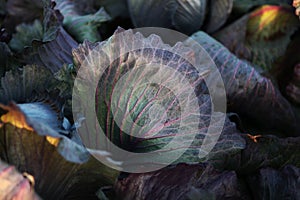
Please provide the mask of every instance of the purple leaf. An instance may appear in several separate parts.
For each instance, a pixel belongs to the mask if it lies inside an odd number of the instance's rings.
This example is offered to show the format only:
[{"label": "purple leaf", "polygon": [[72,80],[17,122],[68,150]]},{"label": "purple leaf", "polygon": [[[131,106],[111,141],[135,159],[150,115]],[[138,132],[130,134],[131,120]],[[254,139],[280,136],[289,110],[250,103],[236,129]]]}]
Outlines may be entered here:
[{"label": "purple leaf", "polygon": [[[85,144],[90,148],[99,149],[106,148],[106,138],[128,151],[151,154],[150,158],[145,156],[144,162],[156,165],[160,161],[154,160],[161,154],[167,153],[170,157],[164,156],[159,157],[164,164],[173,156],[183,151],[183,155],[173,163],[196,163],[206,160],[214,159],[218,162],[223,162],[223,158],[239,151],[245,147],[244,140],[239,136],[239,132],[233,123],[226,119],[225,113],[213,111],[210,97],[202,87],[205,75],[213,76],[213,72],[206,70],[211,61],[205,52],[199,59],[200,71],[186,60],[183,55],[192,62],[196,60],[193,50],[179,42],[172,47],[162,42],[159,36],[153,34],[145,38],[140,32],[134,33],[130,30],[118,29],[110,39],[92,46],[86,43],[73,52],[76,62],[81,66],[78,73],[74,91],[81,91],[72,96],[75,108],[74,116],[81,114],[86,119],[79,132]],[[204,158],[199,156],[206,153],[202,145],[208,135],[208,146],[216,144],[209,156]],[[106,137],[102,139],[102,135],[92,131],[95,127],[94,123],[99,123]],[[87,110],[93,106],[94,101],[98,120],[94,118]],[[156,77],[161,80],[160,84],[151,84],[142,81],[155,80],[151,77]],[[118,154],[121,158],[115,160],[123,159],[132,161],[134,166],[135,156],[128,156],[128,159]],[[97,87],[95,97],[89,93]],[[100,80],[96,79],[99,72],[103,72]],[[125,52],[130,46],[135,50]],[[182,74],[183,78],[179,79],[177,74]],[[187,87],[187,81],[193,88]],[[174,146],[167,146],[172,141]],[[208,130],[214,130],[210,134]],[[194,107],[192,110],[189,106]]]},{"label": "purple leaf", "polygon": [[223,199],[227,198],[236,199],[247,199],[249,195],[245,189],[245,185],[240,181],[234,171],[226,171],[220,172],[208,165],[192,165],[181,164],[174,166],[165,168],[161,170],[149,173],[139,174],[131,174],[125,178],[117,181],[114,187],[117,197],[125,200],[134,199],[159,199],[172,200],[195,199]]},{"label": "purple leaf", "polygon": [[297,123],[297,118],[290,104],[281,94],[272,82],[271,80],[259,74],[251,64],[245,61],[239,59],[221,44],[203,32],[197,32],[191,38],[195,40],[210,54],[217,66],[221,74],[224,81],[230,110],[237,113],[242,116],[246,116],[253,123],[260,126],[269,131],[275,131],[285,135],[299,135],[300,131],[299,123]]}]

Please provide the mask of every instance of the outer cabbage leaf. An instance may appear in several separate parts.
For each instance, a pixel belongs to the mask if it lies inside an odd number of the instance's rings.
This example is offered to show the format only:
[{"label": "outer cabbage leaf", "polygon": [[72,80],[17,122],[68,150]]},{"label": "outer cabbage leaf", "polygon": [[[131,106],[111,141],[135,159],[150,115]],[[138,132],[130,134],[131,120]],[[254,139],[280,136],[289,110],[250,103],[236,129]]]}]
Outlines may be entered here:
[{"label": "outer cabbage leaf", "polygon": [[34,99],[35,94],[41,94],[45,93],[46,87],[48,91],[53,90],[58,83],[52,76],[51,72],[44,67],[34,66],[27,65],[20,69],[11,70],[5,74],[5,76],[1,78],[0,91],[1,96],[0,97],[0,102],[6,104],[12,101],[16,101],[20,103],[26,102],[31,99]]},{"label": "outer cabbage leaf", "polygon": [[72,50],[73,60],[74,58],[74,66],[76,70],[77,72],[81,66],[82,62],[84,61],[86,56],[88,56],[91,52],[98,44],[99,43],[92,43],[88,41],[84,41],[83,43],[78,45],[78,47]]},{"label": "outer cabbage leaf", "polygon": [[[118,173],[118,172],[102,165],[94,158],[89,158],[89,154],[86,148],[82,144],[74,128],[69,125],[63,115],[63,106],[62,101],[57,93],[53,93],[47,94],[46,87],[50,93],[53,85],[59,84],[54,78],[49,70],[41,67],[25,66],[22,71],[16,72],[9,72],[2,79],[2,88],[0,91],[1,102],[8,102],[13,100],[19,104],[11,103],[7,105],[0,104],[1,108],[0,147],[0,157],[10,163],[17,166],[20,171],[26,171],[34,176],[36,185],[35,187],[38,192],[43,198],[56,199],[64,199],[68,198],[81,199],[96,197],[95,194],[100,184],[112,184]],[[100,150],[97,154],[113,162],[109,157],[109,153]]]},{"label": "outer cabbage leaf", "polygon": [[[15,127],[9,126],[5,126],[2,130],[3,137],[7,139],[2,142],[7,142],[16,147],[18,144],[22,144],[26,146],[30,146],[30,135],[28,138],[27,144],[25,144],[25,138],[21,137],[20,140],[14,139],[15,135],[10,135],[19,128],[20,135],[23,131],[29,135],[35,134],[29,131],[34,131],[39,135],[44,137],[51,144],[55,147],[66,160],[73,162],[82,163],[88,161],[88,154],[84,147],[79,145],[68,138],[62,134],[59,133],[59,131],[63,132],[60,122],[57,115],[50,107],[54,105],[48,105],[42,102],[33,102],[35,103],[17,104],[12,103],[7,106],[0,104],[1,109],[8,113],[1,115],[1,121],[5,124],[10,123]],[[16,150],[16,157],[20,156],[22,151],[20,152]],[[10,148],[10,145],[6,146],[3,148]],[[38,152],[34,152],[33,155]],[[29,155],[25,156],[25,159]]]},{"label": "outer cabbage leaf", "polygon": [[63,23],[66,28],[67,31],[77,39],[77,41],[82,42],[85,40],[90,40],[88,41],[95,42],[101,40],[100,33],[99,35],[98,29],[101,25],[102,23],[110,20],[110,18],[103,8],[99,9],[96,13],[87,15],[80,15],[80,14],[76,9],[76,5],[74,1],[69,1],[71,0],[66,1],[62,0],[56,0],[57,5],[56,8],[63,14],[64,18]]},{"label": "outer cabbage leaf", "polygon": [[44,66],[51,70],[52,73],[58,72],[65,64],[72,64],[72,53],[71,55],[72,48],[74,48],[78,45],[76,41],[61,27],[60,27],[54,40],[47,42],[35,41],[32,43],[32,47],[25,49],[24,56],[24,61],[29,64],[33,64],[40,65]]},{"label": "outer cabbage leaf", "polygon": [[[222,163],[224,158],[239,151],[245,147],[245,144],[234,124],[226,119],[222,133],[215,147],[207,157],[199,159],[201,146],[206,135],[211,116],[211,98],[198,85],[203,82],[203,78],[199,76],[197,70],[186,61],[181,59],[180,63],[176,54],[172,53],[175,49],[185,54],[192,60],[194,55],[192,50],[183,46],[183,44],[179,43],[172,47],[163,43],[157,35],[152,35],[146,38],[139,33],[134,33],[130,30],[126,31],[119,29],[116,32],[109,40],[99,43],[95,46],[91,46],[87,44],[81,46],[74,52],[76,63],[81,66],[80,70],[86,70],[81,76],[77,75],[77,79],[82,80],[85,85],[94,80],[90,70],[101,69],[107,67],[99,82],[95,97],[84,93],[85,99],[81,106],[75,114],[81,114],[89,120],[94,120],[89,115],[84,113],[87,107],[91,106],[91,102],[95,102],[96,111],[99,123],[107,138],[120,147],[135,152],[153,152],[153,156],[159,152],[166,150],[160,150],[165,146],[176,136],[182,138],[178,144],[178,149],[168,149],[167,152],[176,154],[182,148],[188,150],[174,163],[196,163],[206,160],[214,159],[218,162]],[[175,96],[168,89],[155,86],[146,86],[139,83],[143,78],[154,76],[160,70],[147,71],[146,68],[138,68],[138,66],[144,66],[143,63],[152,64],[148,66],[162,63],[186,75],[191,85],[195,85],[197,98],[185,98],[184,104],[192,104],[199,105],[199,110],[191,110],[183,120],[198,116],[200,121],[196,128],[192,130],[190,127],[196,127],[192,119],[182,132],[177,133],[177,120],[174,120],[179,114]],[[91,135],[86,136],[80,135],[86,143],[98,149],[100,141],[97,142],[97,134]],[[158,104],[166,108],[167,118],[159,122],[161,112],[153,113],[150,111]],[[117,83],[126,72],[139,69],[136,74],[126,78],[120,90],[116,91]],[[126,46],[131,44],[143,48],[143,50],[138,50],[127,53],[123,52]],[[217,118],[212,122],[211,126],[215,128],[222,126],[220,118],[225,114],[220,112]],[[143,128],[139,129],[134,126],[127,123],[131,117]],[[102,55],[101,46],[110,48],[110,53],[107,55]],[[112,99],[113,90],[115,94],[121,94],[116,103]],[[127,109],[131,110],[131,115],[122,115],[122,109]],[[76,89],[87,93],[85,86],[77,85]],[[122,33],[124,37],[120,40],[115,38],[118,33]],[[182,87],[179,94],[186,94],[186,88]],[[164,79],[164,83],[172,81],[171,77]],[[127,119],[120,122],[114,120],[117,115],[119,119]],[[139,135],[144,134],[145,138],[134,137],[135,134]],[[112,110],[111,104],[116,105],[117,110]],[[188,134],[195,134],[195,138],[191,139]],[[104,64],[105,59],[108,59],[109,65]],[[213,132],[211,136],[212,137],[220,133]],[[73,96],[73,100],[77,102],[77,96]],[[86,130],[89,130],[88,124],[84,125]],[[114,55],[117,55],[117,59],[113,60]],[[164,124],[163,129],[159,130],[162,124]],[[147,126],[149,122],[152,126]],[[131,86],[130,83],[136,83]]]},{"label": "outer cabbage leaf", "polygon": [[249,11],[250,9],[255,7],[264,5],[269,4],[277,5],[280,4],[284,4],[291,5],[292,0],[234,0],[233,9],[235,12],[240,13],[245,13]]},{"label": "outer cabbage leaf", "polygon": [[100,1],[96,1],[95,3],[97,7],[104,7],[105,9],[112,18],[120,17],[124,17],[125,18],[129,17],[128,9],[127,6],[127,2],[124,0],[98,0]]},{"label": "outer cabbage leaf", "polygon": [[247,182],[250,187],[252,191],[253,197],[256,199],[300,199],[300,192],[299,188],[300,186],[299,181],[300,173],[300,169],[291,165],[287,165],[280,170],[276,170],[271,168],[265,168],[258,170],[260,171],[247,177]]},{"label": "outer cabbage leaf", "polygon": [[[0,128],[1,143],[5,143],[5,146],[1,145],[1,158],[12,164],[16,165],[20,171],[25,171],[33,175],[35,179],[35,186],[36,190],[43,198],[56,199],[64,199],[68,198],[81,199],[96,197],[95,194],[99,186],[113,183],[118,174],[118,172],[107,167],[102,164],[93,157],[90,158],[88,162],[78,164],[67,161],[65,158],[80,159],[81,161],[86,158],[78,155],[78,150],[84,147],[78,145],[76,142],[69,139],[62,135],[56,135],[61,139],[48,136],[42,136],[37,134],[37,132],[30,131],[26,129],[20,129],[10,124],[4,124],[2,128]],[[103,152],[103,156],[108,156],[108,154]],[[49,129],[44,129],[48,134]],[[40,126],[40,128],[46,128],[41,126]],[[35,128],[37,125],[35,122]]]},{"label": "outer cabbage leaf", "polygon": [[287,47],[290,42],[290,38],[295,31],[296,31],[300,24],[292,12],[291,8],[286,6],[274,6],[266,5],[257,9],[228,26],[214,35],[222,43],[232,52],[236,54],[240,58],[245,59],[269,71],[274,66],[273,64],[278,58],[284,54]]},{"label": "outer cabbage leaf", "polygon": [[68,64],[72,63],[72,59],[71,50],[78,45],[76,41],[63,29],[62,24],[62,16],[58,11],[53,9],[55,5],[45,1],[43,25],[43,33],[42,40],[33,40],[31,47],[25,49],[24,53],[22,55],[25,63],[29,64],[33,64],[42,65],[50,69],[53,73],[58,71],[62,68],[64,64]]},{"label": "outer cabbage leaf", "polygon": [[141,1],[133,0],[127,0],[131,19],[136,27],[155,27],[174,28],[179,31],[188,34],[190,34],[201,28],[205,19],[207,3],[206,0],[168,0],[159,2],[155,0],[145,0]]},{"label": "outer cabbage leaf", "polygon": [[245,189],[245,186],[234,171],[225,171],[221,172],[208,165],[194,165],[178,164],[180,165],[165,168],[161,170],[149,173],[141,174],[131,174],[127,177],[117,181],[114,187],[117,198],[121,198],[125,200],[134,199],[162,199],[183,200],[188,199],[192,200],[197,199],[223,199],[227,198],[238,199],[246,199],[249,195]]},{"label": "outer cabbage leaf", "polygon": [[[240,154],[233,157],[228,157],[228,163],[224,163],[219,166],[214,164],[210,161],[216,168],[212,168],[211,165],[187,165],[181,164],[154,172],[141,174],[131,174],[117,181],[114,187],[117,197],[121,197],[125,199],[143,198],[150,199],[160,198],[171,199],[214,199],[224,199],[224,196],[236,199],[248,199],[251,195],[258,199],[267,198],[267,199],[274,198],[282,199],[288,197],[294,199],[298,199],[299,193],[297,180],[299,176],[299,168],[300,162],[298,149],[300,138],[287,138],[283,139],[272,136],[258,136],[254,138],[247,135],[243,135],[247,142],[247,146]],[[244,180],[240,180],[238,177],[246,177],[247,187]],[[280,190],[276,187],[280,184]]]},{"label": "outer cabbage leaf", "polygon": [[[61,101],[58,97],[53,98],[49,97],[34,99],[35,93],[39,95],[45,93],[47,86],[49,91],[55,82],[51,76],[50,72],[44,68],[31,66],[25,66],[22,71],[13,73],[13,71],[6,74],[6,76],[1,79],[1,88],[0,92],[1,102],[7,103],[11,101],[16,101],[20,104],[11,103],[7,106],[0,104],[2,109],[7,112],[1,116],[2,123],[10,123],[21,129],[24,128],[30,131],[35,130],[39,135],[48,136],[56,143],[61,154],[65,156],[66,159],[75,162],[85,162],[88,158],[88,154],[84,148],[69,140],[66,136],[58,134],[63,131],[62,104],[58,102]],[[57,98],[58,103],[55,103]],[[73,155],[78,155],[78,157]]]},{"label": "outer cabbage leaf", "polygon": [[43,28],[41,23],[39,20],[35,20],[32,24],[21,24],[16,27],[16,32],[13,36],[11,41],[9,43],[9,47],[10,45],[11,49],[17,52],[21,52],[25,49],[23,48],[29,47],[32,45],[32,41],[35,40],[39,40],[41,41],[43,37]]},{"label": "outer cabbage leaf", "polygon": [[42,1],[44,8],[42,17],[44,17],[40,21],[36,19],[32,24],[21,24],[16,28],[16,32],[13,36],[9,44],[12,49],[18,52],[17,56],[18,55],[20,62],[28,64],[34,64],[41,65],[45,66],[53,72],[57,72],[64,64],[68,64],[72,63],[72,57],[71,52],[72,48],[76,47],[77,43],[62,27],[62,15],[57,11],[52,8],[56,5],[48,0]]},{"label": "outer cabbage leaf", "polygon": [[207,21],[204,27],[205,31],[209,33],[213,33],[225,24],[228,18],[231,13],[233,5],[233,0],[215,0],[210,2],[208,15],[207,16]]},{"label": "outer cabbage leaf", "polygon": [[[250,174],[254,172],[259,169],[263,168],[270,167],[278,169],[282,168],[286,165],[293,165],[300,168],[300,152],[298,149],[300,142],[300,137],[279,138],[275,136],[271,135],[263,136],[253,136],[245,135],[244,137],[247,143],[245,148],[237,158],[231,161],[235,161],[225,168],[235,169],[242,174]],[[230,163],[229,159],[227,163]]]},{"label": "outer cabbage leaf", "polygon": [[241,115],[249,118],[252,122],[268,131],[273,130],[274,132],[278,132],[285,135],[299,135],[299,126],[297,122],[297,118],[290,104],[289,103],[274,86],[270,79],[267,78],[260,75],[251,64],[239,59],[220,43],[203,32],[198,32],[192,35],[192,39],[196,40],[210,55],[216,64],[221,74],[224,81],[230,108],[233,111]]}]

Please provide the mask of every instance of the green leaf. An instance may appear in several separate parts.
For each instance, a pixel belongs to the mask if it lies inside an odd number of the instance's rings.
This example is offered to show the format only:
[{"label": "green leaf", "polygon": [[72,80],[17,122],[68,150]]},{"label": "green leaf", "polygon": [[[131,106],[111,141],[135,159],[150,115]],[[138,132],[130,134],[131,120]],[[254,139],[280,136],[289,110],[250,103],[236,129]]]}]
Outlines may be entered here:
[{"label": "green leaf", "polygon": [[32,47],[25,49],[23,56],[26,63],[39,65],[47,67],[53,73],[57,72],[66,64],[70,64],[73,62],[72,53],[72,49],[78,46],[77,42],[61,27],[59,27],[56,37],[54,40],[48,42],[34,41]]},{"label": "green leaf", "polygon": [[[12,101],[20,103],[24,103],[40,101],[46,101],[50,99],[55,100],[61,103],[62,99],[65,101],[66,105],[64,106],[64,110],[68,117],[72,118],[72,113],[70,113],[71,107],[70,109],[71,90],[72,86],[71,85],[72,79],[67,75],[62,78],[70,78],[69,82],[65,82],[66,80],[55,77],[53,75],[47,68],[40,66],[32,66],[28,65],[8,72],[1,80],[0,95],[0,103],[7,104]],[[45,121],[46,124],[49,123]]]},{"label": "green leaf", "polygon": [[236,12],[241,13],[245,13],[249,11],[250,9],[255,7],[264,5],[269,4],[277,5],[282,4],[290,5],[290,0],[234,0],[233,9]]},{"label": "green leaf", "polygon": [[71,119],[73,118],[72,107],[72,94],[74,85],[74,81],[76,77],[76,73],[75,68],[73,65],[64,65],[58,72],[54,74],[55,80],[56,78],[59,82],[59,84],[56,84],[55,87],[56,88],[60,91],[60,95],[65,97],[66,101],[65,103],[64,112],[65,116],[69,119]]},{"label": "green leaf", "polygon": [[78,45],[76,41],[62,28],[62,20],[63,18],[59,11],[53,9],[55,3],[45,0],[43,2],[44,7],[43,20],[42,24],[37,20],[31,25],[22,24],[17,27],[17,33],[13,35],[11,42],[9,43],[12,48],[20,53],[19,57],[22,62],[28,64],[33,64],[47,67],[53,73],[57,72],[62,68],[64,64],[72,64],[72,57],[71,53],[72,49]]},{"label": "green leaf", "polygon": [[38,95],[45,93],[46,89],[49,91],[53,90],[55,85],[59,83],[52,77],[51,72],[44,67],[36,66],[31,66],[27,65],[22,68],[17,69],[7,72],[5,76],[1,79],[0,98],[0,102],[6,104],[12,101],[22,102],[23,103],[30,99],[32,99]]},{"label": "green leaf", "polygon": [[109,199],[102,190],[103,189],[101,189],[97,191],[97,196],[99,200],[109,200]]},{"label": "green leaf", "polygon": [[247,24],[247,42],[250,44],[246,45],[252,50],[252,56],[251,61],[259,66],[261,66],[265,69],[270,69],[274,61],[279,57],[283,55],[290,41],[291,35],[300,27],[300,23],[294,16],[293,11],[290,7],[278,6],[264,6],[256,10],[251,13],[249,20]]},{"label": "green leaf", "polygon": [[43,28],[41,23],[39,20],[35,20],[32,24],[21,24],[16,27],[16,32],[13,36],[11,41],[9,43],[9,47],[10,45],[11,49],[17,52],[21,52],[25,49],[23,48],[29,47],[32,45],[32,41],[36,40],[40,40],[40,42],[43,38]]},{"label": "green leaf", "polygon": [[97,8],[98,7],[104,7],[104,8],[112,18],[120,17],[124,18],[128,18],[129,16],[127,5],[127,2],[123,0],[100,0],[95,2]]},{"label": "green leaf", "polygon": [[290,42],[290,38],[294,32],[298,29],[300,23],[294,15],[290,7],[284,6],[273,6],[267,5],[259,8],[235,22],[231,25],[216,33],[215,37],[239,57],[247,60],[262,68],[266,71],[270,71],[274,65],[273,64],[279,57],[283,55],[287,47]]},{"label": "green leaf", "polygon": [[[258,135],[256,139],[254,140],[249,137],[249,135],[243,135],[244,139],[246,139],[247,144],[245,149],[235,158],[233,158],[234,162],[229,168],[234,169],[243,174],[250,174],[261,168],[270,167],[277,169],[279,169],[287,165],[293,165],[300,168],[300,153],[298,149],[300,140],[300,137],[295,137],[281,138],[271,135]],[[237,166],[236,163],[240,163]]]},{"label": "green leaf", "polygon": [[85,40],[88,40],[92,42],[100,41],[101,39],[98,29],[101,25],[103,23],[110,20],[111,19],[109,15],[107,14],[103,8],[99,9],[96,13],[87,15],[80,15],[75,6],[76,6],[74,2],[70,1],[56,0],[57,4],[56,8],[60,10],[64,17],[63,23],[67,31],[77,39],[77,41],[82,42]]}]

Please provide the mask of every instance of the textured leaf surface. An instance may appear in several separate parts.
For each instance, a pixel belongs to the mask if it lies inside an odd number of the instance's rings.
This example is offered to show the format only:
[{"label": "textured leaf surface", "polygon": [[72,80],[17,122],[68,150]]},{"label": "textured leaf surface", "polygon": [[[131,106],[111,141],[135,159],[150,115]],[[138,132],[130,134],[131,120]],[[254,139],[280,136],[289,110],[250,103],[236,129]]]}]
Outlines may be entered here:
[{"label": "textured leaf surface", "polygon": [[300,169],[295,167],[291,165],[286,165],[283,169],[277,170],[270,168],[264,168],[259,170],[259,172],[247,178],[247,182],[251,189],[255,199],[272,199],[276,200],[287,199],[300,199],[300,189],[299,191],[300,185],[299,181],[300,173]]},{"label": "textured leaf surface", "polygon": [[187,0],[189,1],[181,0],[169,0],[161,2],[154,0],[145,0],[141,1],[133,0],[128,0],[128,4],[130,15],[134,25],[137,27],[156,27],[173,28],[187,34],[190,34],[199,29],[202,25],[204,21],[205,17],[205,13],[207,4],[205,0]]},{"label": "textured leaf surface", "polygon": [[254,173],[257,170],[268,167],[279,169],[289,164],[298,167],[300,166],[300,160],[299,158],[300,152],[298,149],[300,142],[300,138],[298,137],[279,138],[271,135],[254,135],[242,134],[242,137],[245,139],[246,143],[245,147],[242,151],[238,151],[234,154],[217,154],[206,162],[212,165],[219,170],[228,170],[228,169],[236,171],[237,173],[245,175]]},{"label": "textured leaf surface", "polygon": [[292,9],[287,6],[273,6],[267,5],[261,7],[246,15],[229,26],[218,32],[215,37],[225,45],[228,49],[239,57],[247,60],[261,67],[265,70],[270,70],[272,67],[275,60],[283,55],[290,41],[291,35],[296,31],[300,24],[294,15]]},{"label": "textured leaf surface", "polygon": [[101,25],[102,23],[110,20],[110,18],[103,8],[99,9],[96,13],[87,15],[80,15],[80,14],[77,10],[76,6],[76,2],[68,0],[69,1],[60,0],[56,0],[57,5],[56,8],[63,14],[64,18],[63,23],[66,28],[67,31],[77,39],[77,41],[82,42],[85,40],[90,40],[88,41],[95,42],[101,40],[100,33],[99,35],[98,29]]},{"label": "textured leaf surface", "polygon": [[100,0],[102,1],[97,1],[95,2],[96,6],[100,7],[104,7],[105,9],[112,18],[115,18],[120,16],[123,17],[129,17],[128,8],[127,9],[127,4],[126,0]]},{"label": "textured leaf surface", "polygon": [[[8,112],[1,116],[2,123],[10,123],[21,129],[24,128],[30,131],[35,131],[40,135],[54,137],[53,141],[56,145],[60,143],[58,148],[61,153],[66,156],[66,159],[76,162],[85,162],[87,159],[87,153],[84,148],[71,141],[65,136],[59,133],[64,131],[62,125],[63,121],[62,108],[62,103],[59,102],[59,97],[54,97],[51,101],[51,97],[40,97],[40,99],[34,99],[37,95],[47,94],[45,88],[47,87],[50,91],[50,88],[54,82],[50,72],[44,68],[32,66],[26,66],[19,72],[10,71],[1,81],[2,88],[0,91],[1,102],[6,103],[13,101],[21,103],[17,105],[12,103],[7,106],[0,104],[2,109]],[[57,138],[62,138],[62,142]],[[80,153],[84,157],[80,158]],[[78,158],[75,156],[78,152]]]},{"label": "textured leaf surface", "polygon": [[[209,198],[224,199],[224,196],[229,197],[243,199],[247,199],[252,195],[258,199],[269,198],[276,199],[283,199],[289,197],[293,199],[297,199],[299,195],[299,184],[297,180],[299,177],[299,166],[300,164],[298,147],[300,143],[300,138],[279,138],[272,136],[258,136],[255,141],[246,135],[243,135],[247,142],[246,148],[239,154],[228,158],[227,162],[220,165],[216,165],[210,161],[216,168],[204,165],[180,165],[163,169],[155,172],[142,174],[131,174],[123,179],[119,180],[115,185],[115,190],[118,196],[127,199],[132,199],[142,197],[146,199],[161,198],[161,194],[166,199],[202,199]],[[236,172],[242,177],[246,177],[246,180],[250,187],[250,190],[243,190],[247,188],[237,179]],[[228,169],[237,171],[228,171]]]},{"label": "textured leaf surface", "polygon": [[251,51],[248,47],[247,44],[246,32],[247,34],[247,24],[249,20],[249,15],[245,15],[239,19],[231,24],[222,29],[214,34],[213,36],[225,46],[233,53],[238,57],[242,59],[250,60],[251,58]]},{"label": "textured leaf surface", "polygon": [[205,28],[206,32],[211,33],[215,32],[217,30],[223,25],[224,25],[228,18],[231,13],[233,5],[233,0],[215,0],[210,2],[209,10],[210,10],[207,17],[208,22],[205,24]]},{"label": "textured leaf surface", "polygon": [[[35,188],[42,198],[51,199],[63,199],[70,198],[77,199],[96,198],[95,194],[101,184],[112,184],[119,173],[99,163],[95,158],[91,157],[88,162],[82,164],[78,164],[67,161],[67,156],[75,155],[79,145],[69,139],[61,135],[57,136],[61,138],[60,142],[56,141],[60,139],[45,136],[41,136],[34,132],[24,129],[20,129],[10,124],[4,124],[0,131],[1,150],[0,157],[10,163],[14,165],[21,171],[27,172],[33,175],[35,180]],[[68,144],[68,149],[59,147],[63,142],[66,147]],[[76,155],[76,159],[80,158],[82,160],[86,158]],[[64,154],[63,158],[58,151]],[[54,146],[58,143],[60,143],[58,147]],[[49,129],[44,129],[48,133]],[[73,145],[72,149],[69,148]]]},{"label": "textured leaf surface", "polygon": [[24,50],[24,48],[32,46],[31,45],[33,40],[39,40],[41,41],[43,37],[43,28],[41,23],[39,20],[35,20],[34,23],[30,24],[24,24],[24,23],[17,26],[16,29],[17,33],[15,34],[9,44],[10,47],[15,51],[20,52]]},{"label": "textured leaf surface", "polygon": [[298,135],[299,128],[297,124],[297,119],[289,103],[274,86],[270,79],[262,76],[248,63],[239,59],[221,44],[203,32],[197,32],[191,37],[195,40],[210,54],[217,66],[221,74],[224,81],[230,108],[233,111],[241,115],[245,115],[258,125],[266,128],[269,130],[280,131],[286,135]]},{"label": "textured leaf surface", "polygon": [[[20,104],[11,104],[7,106],[1,104],[0,153],[0,157],[10,163],[16,166],[19,170],[28,172],[33,175],[36,181],[36,189],[43,198],[58,199],[64,199],[68,198],[81,199],[96,197],[95,194],[100,184],[112,184],[118,172],[108,168],[101,164],[94,158],[90,158],[88,162],[89,154],[82,144],[76,132],[63,125],[62,105],[59,96],[45,95],[45,87],[50,90],[53,77],[51,73],[43,67],[25,66],[22,71],[16,72],[10,71],[2,80],[2,84],[3,88],[0,92],[1,102],[5,102],[13,100]],[[106,152],[100,152],[99,154],[104,157],[110,157]]]},{"label": "textured leaf surface", "polygon": [[219,172],[210,166],[204,165],[190,165],[180,164],[176,166],[165,168],[161,170],[154,172],[142,174],[131,174],[127,177],[116,182],[114,187],[118,198],[121,198],[125,200],[134,199],[158,199],[175,200],[192,199],[190,200],[199,199],[207,200],[210,199],[223,199],[227,198],[238,199],[247,199],[248,194],[243,187],[245,187],[238,178],[234,171],[227,171]]},{"label": "textured leaf surface", "polygon": [[78,71],[82,63],[85,59],[85,57],[89,55],[93,49],[97,46],[97,43],[92,43],[88,41],[84,41],[83,43],[78,45],[78,47],[72,50],[72,53],[73,57],[76,70],[77,71]]},{"label": "textured leaf surface", "polygon": [[1,80],[0,89],[0,102],[6,104],[11,101],[15,101],[23,103],[32,98],[36,97],[36,94],[40,94],[45,92],[45,88],[51,89],[57,82],[51,77],[52,75],[50,71],[43,67],[26,65],[23,68],[9,71]]},{"label": "textured leaf surface", "polygon": [[[54,146],[58,148],[57,149],[66,160],[74,162],[81,163],[88,161],[88,154],[84,147],[77,144],[65,136],[59,133],[59,131],[63,132],[62,127],[62,120],[63,119],[59,120],[59,114],[55,113],[46,103],[37,103],[21,104],[17,105],[15,104],[11,104],[7,106],[0,104],[1,108],[8,113],[1,115],[1,121],[4,123],[9,123],[20,129],[25,129],[30,131],[34,131],[41,136],[45,136],[46,140]],[[4,134],[6,135],[13,134],[14,129],[9,130],[4,129]],[[14,146],[22,141],[12,141],[16,143]],[[20,152],[16,152],[17,156]],[[35,133],[31,133],[32,135]]]},{"label": "textured leaf surface", "polygon": [[[89,63],[89,65],[81,65],[81,70],[87,70],[77,77],[85,83],[93,82],[94,70],[104,70],[104,73],[100,80],[96,93],[96,110],[98,119],[101,127],[108,138],[116,144],[128,150],[136,152],[153,152],[153,156],[160,152],[167,151],[161,147],[164,147],[176,136],[183,139],[178,140],[177,148],[173,149],[167,149],[168,152],[176,154],[178,150],[184,149],[188,149],[177,162],[195,162],[204,161],[199,159],[200,149],[207,131],[211,119],[211,101],[205,90],[201,89],[199,84],[203,81],[194,67],[185,60],[172,52],[176,49],[186,55],[192,60],[193,56],[191,49],[184,47],[180,42],[173,47],[162,43],[161,39],[154,34],[145,39],[140,33],[133,34],[130,30],[122,32],[120,29],[114,34],[123,33],[125,38],[119,39],[113,37],[107,41],[100,43],[95,47],[86,48],[82,46],[78,49],[74,51],[78,64]],[[234,124],[226,119],[223,131],[215,147],[211,153],[206,159],[210,159],[219,154],[220,163],[222,161],[222,155],[232,154],[244,148],[244,142]],[[192,86],[194,85],[197,98],[193,99],[192,96],[186,98],[189,94],[188,88],[182,86],[185,82],[173,82],[177,79],[173,71],[173,76],[163,77],[167,74],[161,69],[151,67],[162,63],[170,67],[175,71],[182,73]],[[170,84],[180,88],[179,93],[179,97],[165,87],[143,83],[146,77],[150,78],[156,76],[162,76],[163,84]],[[199,105],[196,110],[191,110],[187,113],[182,114],[179,109],[179,103],[180,95],[186,96],[183,99],[183,105]],[[95,101],[91,95],[84,93],[85,100],[80,105],[84,107],[92,106],[90,103]],[[224,124],[219,119],[225,114],[220,113],[210,125],[217,129]],[[88,135],[85,141],[97,148],[97,135]],[[141,50],[135,50],[125,53],[126,45],[136,45],[144,48]],[[110,54],[102,55],[101,47],[106,47],[110,49]],[[179,129],[178,119],[182,118],[184,128]],[[137,72],[129,76],[123,75],[135,69]],[[211,142],[214,142],[213,137],[220,133],[214,131],[211,136]],[[89,92],[80,85],[77,89],[83,92]],[[83,113],[87,121],[96,119],[90,119],[88,114]],[[92,48],[95,52],[85,57]],[[112,94],[120,95],[113,100]],[[120,80],[125,84],[116,85]],[[195,138],[191,138],[189,134],[195,134]],[[130,110],[129,114],[123,111],[127,109]],[[198,123],[192,120],[196,117]],[[141,139],[137,136],[145,136]],[[117,60],[113,59],[116,54]],[[106,65],[106,61],[111,64]],[[85,130],[90,130],[87,126]],[[129,121],[134,120],[133,124]],[[201,62],[206,63],[203,59]],[[116,119],[124,119],[119,121]]]},{"label": "textured leaf surface", "polygon": [[44,1],[42,1],[44,8],[42,18],[44,19],[36,20],[31,24],[22,24],[16,27],[16,32],[13,37],[9,44],[11,48],[21,54],[19,56],[22,63],[30,64],[34,64],[38,65],[45,66],[54,73],[60,70],[64,64],[68,64],[72,63],[72,57],[71,53],[72,49],[76,47],[77,43],[62,27],[62,16],[58,11],[53,9],[54,3],[47,0]]},{"label": "textured leaf surface", "polygon": [[62,16],[58,11],[53,9],[54,5],[48,2],[44,2],[44,7],[43,32],[43,36],[42,40],[37,40],[32,42],[32,47],[25,49],[23,56],[24,61],[29,64],[35,64],[44,66],[51,70],[53,73],[58,71],[62,68],[64,64],[68,64],[72,63],[72,57],[71,52],[73,47],[74,48],[78,45],[76,41],[63,29],[62,24]]},{"label": "textured leaf surface", "polygon": [[272,4],[276,5],[281,4],[285,4],[289,5],[291,4],[291,0],[234,0],[233,9],[236,12],[240,13],[244,13],[248,11],[252,8],[259,6],[265,5],[268,4]]},{"label": "textured leaf surface", "polygon": [[238,166],[234,161],[233,167],[239,166],[237,170],[244,174],[249,174],[261,168],[270,167],[279,169],[289,164],[300,168],[300,150],[299,152],[300,137],[279,138],[271,135],[261,136],[256,138],[256,142],[251,139],[247,136],[244,136],[247,142],[246,148],[241,152],[240,163]]},{"label": "textured leaf surface", "polygon": [[72,64],[72,56],[71,52],[73,48],[77,47],[77,43],[61,26],[57,33],[57,37],[53,40],[49,42],[43,43],[45,42],[35,41],[32,45],[32,47],[25,50],[24,55],[24,59],[28,64],[32,64],[41,65],[47,67],[53,73],[57,72],[66,64]]}]

